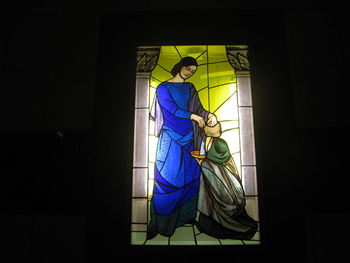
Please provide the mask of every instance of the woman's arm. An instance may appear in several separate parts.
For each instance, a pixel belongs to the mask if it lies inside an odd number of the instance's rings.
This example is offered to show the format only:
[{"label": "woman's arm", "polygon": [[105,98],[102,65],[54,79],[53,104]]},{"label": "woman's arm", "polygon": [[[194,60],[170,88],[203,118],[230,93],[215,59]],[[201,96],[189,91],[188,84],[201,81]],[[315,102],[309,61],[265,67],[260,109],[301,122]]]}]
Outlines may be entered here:
[{"label": "woman's arm", "polygon": [[182,109],[178,107],[168,90],[168,88],[163,85],[159,85],[157,89],[157,96],[159,103],[163,109],[167,111],[171,114],[179,118],[187,119],[191,119],[192,112],[187,111]]},{"label": "woman's arm", "polygon": [[192,83],[192,96],[193,112],[198,115],[202,117],[207,123],[208,126],[215,126],[217,122],[217,118],[216,118],[215,114],[206,111],[201,103],[197,92]]},{"label": "woman's arm", "polygon": [[178,107],[168,90],[164,85],[159,85],[157,89],[157,95],[159,103],[163,109],[164,109],[173,115],[179,118],[188,119],[190,119],[197,122],[199,127],[202,128],[205,126],[205,122],[203,118],[203,117],[200,116],[189,111],[184,110]]}]

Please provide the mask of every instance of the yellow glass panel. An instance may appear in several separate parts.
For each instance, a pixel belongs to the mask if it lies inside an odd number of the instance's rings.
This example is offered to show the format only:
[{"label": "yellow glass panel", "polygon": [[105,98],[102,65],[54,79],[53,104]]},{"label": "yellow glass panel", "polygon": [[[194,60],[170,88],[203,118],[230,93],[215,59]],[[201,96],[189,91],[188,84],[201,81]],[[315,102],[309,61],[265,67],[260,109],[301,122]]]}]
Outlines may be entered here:
[{"label": "yellow glass panel", "polygon": [[[210,110],[213,111],[214,111],[220,107],[231,95],[235,93],[236,89],[236,86],[233,84],[228,84],[209,89],[210,99]],[[231,108],[230,111],[235,110]]]},{"label": "yellow glass panel", "polygon": [[[158,60],[158,64],[165,68],[166,70],[171,71],[172,67],[177,63],[179,62],[181,58],[180,57],[174,46],[162,46],[160,51],[160,55]],[[168,80],[170,78],[169,76]]]},{"label": "yellow glass panel", "polygon": [[157,79],[162,82],[167,80],[171,78],[172,77],[171,73],[167,72],[166,70],[161,67],[157,65],[153,71],[152,73],[152,77],[156,78]]},{"label": "yellow glass panel", "polygon": [[[206,51],[206,46],[204,45],[200,45],[202,46],[176,46],[182,57],[184,57],[189,56],[194,58],[197,59],[197,63],[200,65],[201,64],[207,63],[207,52],[203,52]],[[198,56],[198,60],[197,58]]]},{"label": "yellow glass panel", "polygon": [[189,78],[188,81],[189,82],[193,83],[196,89],[196,90],[200,90],[208,86],[207,73],[207,67],[206,65],[202,65],[201,67],[200,65],[194,75]]},{"label": "yellow glass panel", "polygon": [[[234,93],[228,100],[217,109],[215,110],[216,109],[213,110],[219,121],[222,120],[238,120],[237,98],[237,93]],[[215,90],[215,89],[216,88],[212,89]]]},{"label": "yellow glass panel", "polygon": [[[151,77],[150,80],[150,87],[154,88],[158,88],[157,87],[161,82],[156,79]],[[153,74],[152,75],[153,77]]]},{"label": "yellow glass panel", "polygon": [[209,75],[209,87],[212,87],[228,83],[236,82],[236,77],[234,73],[234,71],[230,64],[228,62],[224,62],[222,63],[210,64],[208,65]]},{"label": "yellow glass panel", "polygon": [[211,63],[226,61],[228,61],[227,55],[226,52],[226,47],[223,45],[208,45],[208,62]]},{"label": "yellow glass panel", "polygon": [[201,102],[204,108],[204,109],[209,110],[208,99],[208,88],[206,88],[198,92],[198,95]]},{"label": "yellow glass panel", "polygon": [[161,59],[161,57],[168,56],[178,56],[178,52],[176,50],[175,46],[171,45],[172,46],[161,46],[160,54],[160,58],[158,59]]}]

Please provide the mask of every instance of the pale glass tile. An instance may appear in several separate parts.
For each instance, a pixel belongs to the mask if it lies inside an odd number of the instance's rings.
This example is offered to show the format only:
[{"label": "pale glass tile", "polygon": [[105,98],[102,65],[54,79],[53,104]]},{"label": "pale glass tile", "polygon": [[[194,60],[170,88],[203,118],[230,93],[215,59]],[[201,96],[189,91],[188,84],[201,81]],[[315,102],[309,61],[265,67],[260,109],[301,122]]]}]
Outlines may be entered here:
[{"label": "pale glass tile", "polygon": [[146,239],[146,233],[144,232],[131,232],[131,244],[134,245],[143,245]]},{"label": "pale glass tile", "polygon": [[256,164],[255,153],[254,132],[253,119],[252,108],[248,107],[249,108],[239,108],[240,118],[240,131],[241,145],[242,161],[242,165],[254,165]]},{"label": "pale glass tile", "polygon": [[151,199],[152,195],[153,196],[154,180],[153,178],[151,179],[149,179],[148,182],[148,199]]},{"label": "pale glass tile", "polygon": [[248,166],[243,166],[242,169],[242,179],[243,185],[245,192],[246,195],[257,195],[258,193],[257,187],[256,168],[255,166],[251,166],[247,167]]},{"label": "pale glass tile", "polygon": [[133,188],[132,195],[134,197],[147,197],[147,168],[136,168],[138,169],[133,169]]},{"label": "pale glass tile", "polygon": [[154,121],[150,119],[149,122],[149,135],[155,135],[155,121]]},{"label": "pale glass tile", "polygon": [[147,109],[135,109],[134,142],[134,155],[133,166],[136,167],[147,167],[148,155],[147,156],[148,134],[148,118],[149,114]]},{"label": "pale glass tile", "polygon": [[237,77],[238,93],[238,100],[239,106],[252,106],[251,90],[251,86],[250,77],[248,76],[242,76],[238,75]]},{"label": "pale glass tile", "polygon": [[158,141],[158,137],[154,136],[149,136],[149,148],[148,146],[149,155],[148,153],[149,158],[149,162],[153,162],[154,164],[156,157],[156,153]]},{"label": "pale glass tile", "polygon": [[200,245],[220,245],[220,243],[218,239],[207,235],[204,233],[202,233],[196,236],[197,244]]},{"label": "pale glass tile", "polygon": [[238,118],[238,112],[237,97],[237,93],[236,93],[230,97],[225,103],[226,98],[225,98],[221,101],[224,102],[214,113],[217,116],[218,120],[218,121],[225,120],[237,120]]},{"label": "pale glass tile", "polygon": [[232,129],[239,128],[239,123],[237,119],[237,121],[235,120],[230,120],[232,121],[228,121],[220,122],[221,128],[223,132],[226,130]]},{"label": "pale glass tile", "polygon": [[220,239],[221,244],[224,245],[243,245],[243,242],[241,240],[229,239]]},{"label": "pale glass tile", "polygon": [[174,234],[170,238],[170,245],[195,245],[195,243],[193,231],[192,227],[180,227],[178,228],[177,228]]},{"label": "pale glass tile", "polygon": [[240,151],[240,134],[239,129],[235,129],[233,130],[229,130],[225,132],[224,131],[220,137],[227,142],[229,149],[230,153],[235,153]]},{"label": "pale glass tile", "polygon": [[139,232],[146,232],[147,230],[147,224],[132,224],[131,227],[132,231]]},{"label": "pale glass tile", "polygon": [[258,203],[258,197],[246,197],[246,207],[245,207],[247,212],[249,216],[253,218],[254,220],[259,221]]},{"label": "pale glass tile", "polygon": [[148,177],[149,179],[153,179],[154,177],[155,163],[150,162],[149,164],[148,162]]},{"label": "pale glass tile", "polygon": [[143,199],[137,198],[133,198],[132,201],[132,223],[147,223],[147,198],[141,198]]},{"label": "pale glass tile", "polygon": [[168,245],[169,243],[169,237],[163,236],[159,234],[154,238],[152,239],[147,241],[145,245]]},{"label": "pale glass tile", "polygon": [[135,108],[148,107],[148,103],[149,99],[148,97],[149,85],[149,77],[143,76],[137,76],[136,81],[135,100]]}]

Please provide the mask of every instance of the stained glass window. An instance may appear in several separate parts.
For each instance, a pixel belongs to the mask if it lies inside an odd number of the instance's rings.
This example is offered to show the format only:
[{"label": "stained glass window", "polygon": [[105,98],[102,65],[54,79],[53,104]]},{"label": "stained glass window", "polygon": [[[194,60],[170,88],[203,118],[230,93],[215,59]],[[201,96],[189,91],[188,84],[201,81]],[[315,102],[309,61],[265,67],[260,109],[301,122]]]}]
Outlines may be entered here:
[{"label": "stained glass window", "polygon": [[154,46],[138,47],[137,56],[134,138],[131,240],[131,245],[260,245],[260,235],[258,205],[257,172],[255,157],[253,110],[251,94],[248,47],[244,45],[199,45],[197,46]]}]

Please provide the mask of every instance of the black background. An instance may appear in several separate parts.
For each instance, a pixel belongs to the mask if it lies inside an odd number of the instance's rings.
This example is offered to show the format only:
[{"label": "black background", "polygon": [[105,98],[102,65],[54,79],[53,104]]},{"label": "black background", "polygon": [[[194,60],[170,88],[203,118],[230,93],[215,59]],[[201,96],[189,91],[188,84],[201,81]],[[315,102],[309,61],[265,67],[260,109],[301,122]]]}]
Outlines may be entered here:
[{"label": "black background", "polygon": [[[120,4],[104,1],[93,4],[76,2],[68,4],[54,1],[34,3],[27,6],[13,6],[2,10],[0,113],[1,111],[1,190],[0,224],[1,238],[4,242],[2,257],[9,256],[6,262],[111,262],[125,256],[144,260],[193,262],[201,260],[244,261],[262,260],[290,262],[319,262],[328,259],[335,260],[346,254],[349,215],[347,174],[350,121],[347,112],[348,95],[346,77],[349,55],[345,21],[349,12],[340,5],[316,6],[308,8],[305,3],[295,3],[284,6],[278,3],[232,3],[221,1],[210,4],[188,2],[165,3],[154,1]],[[262,247],[209,247],[143,248],[130,246],[130,209],[133,130],[133,104],[134,100],[136,45],[178,44],[248,44],[250,48],[252,85],[259,184]]]}]

